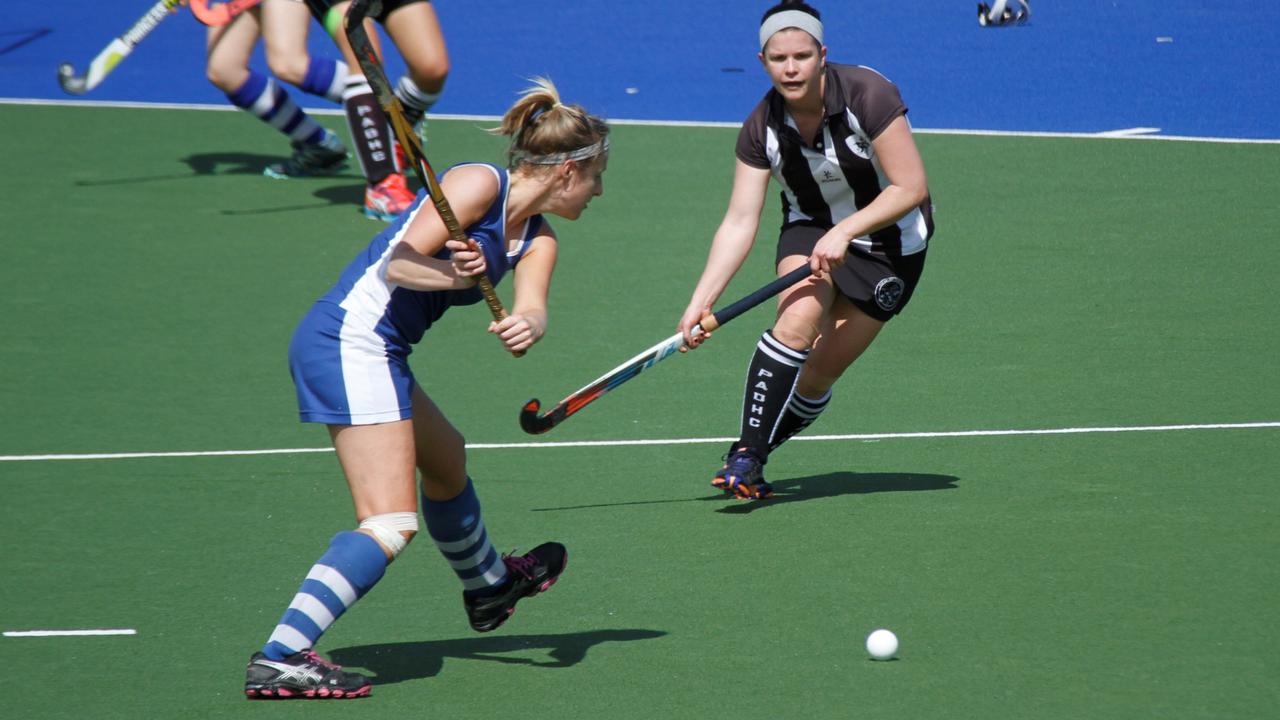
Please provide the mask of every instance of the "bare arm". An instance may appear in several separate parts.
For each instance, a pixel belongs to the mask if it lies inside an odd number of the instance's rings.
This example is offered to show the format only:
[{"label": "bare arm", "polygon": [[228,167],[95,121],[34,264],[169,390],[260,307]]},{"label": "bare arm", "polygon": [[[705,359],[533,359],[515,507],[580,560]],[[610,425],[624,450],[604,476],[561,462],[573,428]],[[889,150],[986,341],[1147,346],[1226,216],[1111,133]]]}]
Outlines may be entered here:
[{"label": "bare arm", "polygon": [[753,246],[770,176],[770,170],[755,168],[736,160],[733,188],[726,213],[715,234],[704,270],[678,326],[688,347],[697,347],[710,334],[694,337],[689,333],[702,317],[710,313],[711,307],[740,268]]},{"label": "bare arm", "polygon": [[[449,237],[449,232],[439,214],[428,208],[417,213],[409,224],[401,241],[393,248],[386,272],[386,279],[391,283],[414,290],[429,291],[467,288],[474,284],[474,277],[460,275],[451,259],[433,257],[443,248]],[[481,167],[464,167],[449,172],[443,178],[441,186],[460,225],[466,227],[479,220],[498,194],[498,181],[488,169]]]},{"label": "bare arm", "polygon": [[898,116],[873,142],[876,155],[889,183],[870,204],[839,222],[816,244],[810,263],[814,272],[827,272],[843,263],[850,241],[894,223],[917,207],[928,195],[927,179],[924,167],[905,116]]},{"label": "bare arm", "polygon": [[550,226],[544,222],[543,229],[534,239],[514,270],[515,296],[511,314],[504,321],[491,323],[489,331],[495,333],[510,352],[526,350],[543,337],[547,326],[547,299],[551,277],[557,259],[558,247],[556,236]]}]

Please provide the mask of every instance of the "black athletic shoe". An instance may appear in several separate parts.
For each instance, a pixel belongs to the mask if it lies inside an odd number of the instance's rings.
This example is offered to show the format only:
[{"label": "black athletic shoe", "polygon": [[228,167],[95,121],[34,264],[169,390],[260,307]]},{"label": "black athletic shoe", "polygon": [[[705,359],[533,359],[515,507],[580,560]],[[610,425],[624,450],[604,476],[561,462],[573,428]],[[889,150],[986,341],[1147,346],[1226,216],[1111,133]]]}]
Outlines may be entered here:
[{"label": "black athletic shoe", "polygon": [[761,499],[769,497],[773,492],[772,486],[763,479],[763,463],[752,453],[743,448],[728,455],[722,468],[716,472],[711,482],[712,486],[716,487],[741,499]]},{"label": "black athletic shoe", "polygon": [[336,135],[329,133],[321,143],[316,144],[293,142],[294,152],[289,159],[281,163],[274,163],[264,169],[264,175],[277,179],[332,174],[344,167],[347,161],[348,153]]},{"label": "black athletic shoe", "polygon": [[509,580],[493,594],[476,597],[464,595],[464,605],[471,627],[478,632],[489,632],[499,627],[514,613],[516,604],[520,599],[533,596],[550,588],[557,580],[567,565],[567,549],[559,543],[549,542],[538,546],[523,556],[505,556],[501,558],[508,568]]},{"label": "black athletic shoe", "polygon": [[363,675],[344,671],[337,665],[327,662],[311,650],[296,653],[280,661],[271,660],[260,652],[252,656],[246,671],[245,694],[249,699],[289,699],[351,698],[369,696],[372,686],[371,681]]}]

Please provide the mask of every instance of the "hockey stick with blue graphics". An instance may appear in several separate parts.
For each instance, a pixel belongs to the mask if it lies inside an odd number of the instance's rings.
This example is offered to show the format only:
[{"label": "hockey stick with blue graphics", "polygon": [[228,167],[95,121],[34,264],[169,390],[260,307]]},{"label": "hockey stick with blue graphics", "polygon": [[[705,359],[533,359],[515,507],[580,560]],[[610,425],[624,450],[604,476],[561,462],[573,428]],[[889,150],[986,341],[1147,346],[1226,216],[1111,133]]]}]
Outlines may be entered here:
[{"label": "hockey stick with blue graphics", "polygon": [[[590,403],[676,352],[685,343],[683,334],[677,333],[635,356],[567,397],[545,414],[539,414],[541,403],[536,399],[529,400],[520,411],[519,421],[522,429],[528,434],[539,434],[547,432]],[[810,266],[806,263],[724,308],[705,317],[694,328],[692,334],[709,333],[735,318],[810,276]]]}]

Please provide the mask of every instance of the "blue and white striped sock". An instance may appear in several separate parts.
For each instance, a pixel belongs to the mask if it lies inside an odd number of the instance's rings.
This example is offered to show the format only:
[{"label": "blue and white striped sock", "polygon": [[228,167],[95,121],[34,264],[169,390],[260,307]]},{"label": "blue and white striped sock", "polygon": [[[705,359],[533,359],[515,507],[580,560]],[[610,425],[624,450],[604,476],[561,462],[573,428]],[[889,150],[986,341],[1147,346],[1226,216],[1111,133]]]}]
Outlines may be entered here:
[{"label": "blue and white striped sock", "polygon": [[331,58],[323,58],[311,57],[303,81],[299,87],[305,92],[324,98],[338,104],[342,104],[346,77],[348,73],[348,68],[345,62]]},{"label": "blue and white striped sock", "polygon": [[463,584],[465,595],[480,595],[505,582],[507,578],[507,568],[489,540],[481,515],[480,503],[469,478],[466,487],[457,497],[442,503],[422,498],[423,515],[428,532]]},{"label": "blue and white striped sock", "polygon": [[312,648],[332,623],[373,587],[383,575],[388,562],[385,552],[376,540],[361,532],[348,531],[335,534],[328,550],[314,565],[263,648],[264,655],[274,660],[280,660],[295,653]]},{"label": "blue and white striped sock", "polygon": [[249,112],[289,137],[292,142],[316,144],[325,138],[327,131],[308,116],[306,112],[296,105],[289,94],[273,79],[250,69],[249,77],[241,87],[226,96],[234,105]]}]

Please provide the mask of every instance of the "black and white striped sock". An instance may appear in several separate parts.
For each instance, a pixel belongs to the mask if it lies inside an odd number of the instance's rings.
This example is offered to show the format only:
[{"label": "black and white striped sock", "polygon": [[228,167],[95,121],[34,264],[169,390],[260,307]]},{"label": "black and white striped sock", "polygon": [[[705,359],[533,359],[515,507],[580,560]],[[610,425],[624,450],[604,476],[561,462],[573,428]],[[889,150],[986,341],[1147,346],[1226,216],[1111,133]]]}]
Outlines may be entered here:
[{"label": "black and white striped sock", "polygon": [[770,442],[770,451],[775,450],[789,439],[812,424],[827,406],[832,396],[832,392],[829,388],[826,393],[817,399],[806,398],[798,393],[793,393],[790,398],[775,429]]},{"label": "black and white striped sock", "polygon": [[426,113],[439,99],[441,92],[430,93],[421,89],[407,74],[399,79],[394,91],[404,108],[406,120],[412,125],[416,125]]},{"label": "black and white striped sock", "polygon": [[346,79],[343,101],[349,128],[353,139],[363,174],[370,185],[376,184],[396,171],[392,148],[390,127],[387,118],[378,104],[371,88],[363,75],[349,74]]},{"label": "black and white striped sock", "polygon": [[793,389],[801,367],[809,354],[809,350],[794,350],[776,339],[770,330],[761,336],[749,367],[746,383],[740,437],[737,448],[745,447],[763,461],[767,459],[770,449],[770,439],[775,435],[777,425]]}]

